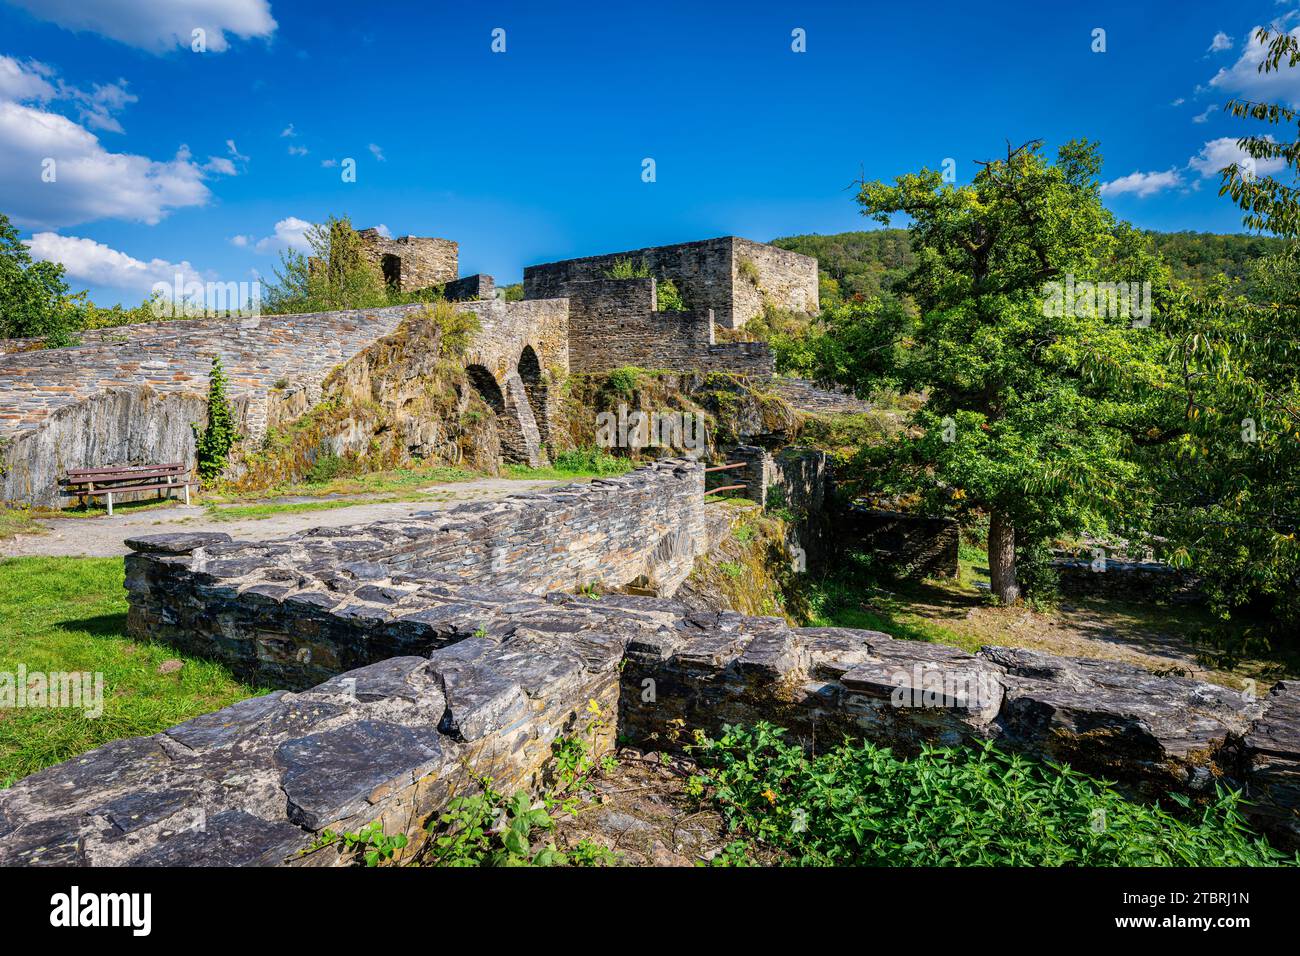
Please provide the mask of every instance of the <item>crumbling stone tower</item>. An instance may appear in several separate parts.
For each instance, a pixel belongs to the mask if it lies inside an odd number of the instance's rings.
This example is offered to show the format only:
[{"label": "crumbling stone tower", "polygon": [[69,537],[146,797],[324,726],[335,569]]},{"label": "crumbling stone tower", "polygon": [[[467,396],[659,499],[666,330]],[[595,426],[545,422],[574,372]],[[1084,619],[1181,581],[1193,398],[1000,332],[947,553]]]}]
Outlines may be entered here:
[{"label": "crumbling stone tower", "polygon": [[453,281],[458,278],[458,245],[455,241],[439,238],[408,236],[393,238],[384,237],[373,227],[359,231],[364,254],[379,267],[386,282],[393,285],[401,292],[409,292]]}]

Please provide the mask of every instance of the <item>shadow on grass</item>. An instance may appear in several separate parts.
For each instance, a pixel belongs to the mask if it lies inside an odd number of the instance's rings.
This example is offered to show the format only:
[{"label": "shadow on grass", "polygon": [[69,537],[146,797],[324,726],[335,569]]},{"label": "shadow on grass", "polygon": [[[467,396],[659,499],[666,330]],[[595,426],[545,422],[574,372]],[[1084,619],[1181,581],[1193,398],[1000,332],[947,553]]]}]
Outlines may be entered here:
[{"label": "shadow on grass", "polygon": [[95,637],[115,637],[128,638],[127,629],[127,614],[122,613],[101,615],[86,618],[53,622],[52,627],[64,632],[75,633],[85,633]]}]

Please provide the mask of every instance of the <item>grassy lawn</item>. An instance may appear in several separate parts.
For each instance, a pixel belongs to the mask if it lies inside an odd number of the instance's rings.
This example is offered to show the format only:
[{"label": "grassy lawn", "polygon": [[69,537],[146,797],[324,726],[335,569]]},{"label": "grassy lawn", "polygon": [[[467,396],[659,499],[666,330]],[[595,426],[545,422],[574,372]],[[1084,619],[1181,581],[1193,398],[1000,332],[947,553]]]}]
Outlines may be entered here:
[{"label": "grassy lawn", "polygon": [[165,645],[135,640],[126,635],[126,599],[123,587],[123,564],[121,558],[17,558],[0,562],[0,672],[16,673],[20,664],[28,671],[103,673],[104,711],[98,718],[87,718],[83,709],[51,708],[0,709],[0,785],[7,786],[15,780],[118,738],[154,733],[190,718],[264,691],[239,683],[219,664],[181,655]]},{"label": "grassy lawn", "polygon": [[432,485],[481,479],[484,475],[448,466],[420,466],[368,473],[352,477],[341,477],[321,482],[303,482],[246,492],[220,487],[204,492],[202,499],[205,503],[225,503],[291,496],[320,497],[335,495],[385,494],[416,491],[421,488]]},{"label": "grassy lawn", "polygon": [[551,466],[535,468],[519,464],[507,464],[506,473],[507,477],[525,479],[560,480],[619,475],[650,463],[649,461],[637,461],[627,458],[616,457],[594,448],[587,448],[564,452],[556,456]]}]

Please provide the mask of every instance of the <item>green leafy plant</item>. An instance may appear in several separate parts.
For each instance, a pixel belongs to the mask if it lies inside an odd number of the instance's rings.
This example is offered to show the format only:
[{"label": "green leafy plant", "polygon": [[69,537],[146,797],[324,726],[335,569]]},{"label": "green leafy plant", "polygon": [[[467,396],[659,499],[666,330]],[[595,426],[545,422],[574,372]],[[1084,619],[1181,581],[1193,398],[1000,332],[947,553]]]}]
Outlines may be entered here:
[{"label": "green leafy plant", "polygon": [[643,260],[638,262],[626,257],[619,257],[614,260],[613,265],[605,271],[605,278],[616,279],[650,278],[652,274],[648,266]]},{"label": "green leafy plant", "polygon": [[232,411],[226,395],[227,380],[219,356],[214,356],[210,370],[207,403],[208,420],[201,432],[196,425],[192,425],[196,440],[196,457],[198,473],[203,480],[210,481],[216,479],[226,467],[230,451],[237,439]]},{"label": "green leafy plant", "polygon": [[1300,863],[1300,854],[1289,859],[1248,828],[1239,810],[1240,795],[1220,788],[1214,798],[1198,807],[1181,795],[1170,795],[1179,817],[1155,805],[1130,801],[1107,784],[1066,767],[1005,754],[989,744],[974,748],[926,748],[908,760],[871,743],[846,743],[812,757],[783,740],[784,730],[765,722],[749,727],[728,726],[719,740],[705,740],[697,749],[711,786],[711,799],[729,826],[752,844],[763,844],[793,865],[1258,866]]},{"label": "green leafy plant", "polygon": [[408,845],[408,839],[404,834],[388,835],[384,833],[382,823],[378,821],[374,821],[359,831],[347,833],[337,833],[329,829],[325,829],[305,853],[333,845],[341,845],[345,852],[356,854],[367,867],[375,867],[392,859],[397,851]]},{"label": "green leafy plant", "polygon": [[657,303],[659,311],[671,311],[676,312],[685,311],[686,307],[683,297],[676,284],[670,279],[665,279],[657,284]]}]

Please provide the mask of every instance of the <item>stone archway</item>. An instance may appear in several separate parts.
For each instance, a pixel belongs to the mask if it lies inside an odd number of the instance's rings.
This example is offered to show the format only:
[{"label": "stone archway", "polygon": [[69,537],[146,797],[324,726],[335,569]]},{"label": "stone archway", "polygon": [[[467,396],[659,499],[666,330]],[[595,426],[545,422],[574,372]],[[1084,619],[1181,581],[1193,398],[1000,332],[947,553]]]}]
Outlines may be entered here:
[{"label": "stone archway", "polygon": [[495,378],[485,366],[477,364],[473,364],[466,367],[466,372],[470,382],[478,394],[497,416],[502,415],[506,409],[502,391]]},{"label": "stone archway", "polygon": [[543,445],[549,443],[550,437],[549,392],[536,351],[532,346],[525,344],[516,363],[516,370],[521,381]]},{"label": "stone archway", "polygon": [[490,370],[482,364],[466,365],[466,373],[473,388],[495,415],[502,456],[508,462],[524,463],[536,467],[547,463],[540,435],[522,379],[517,371],[512,370],[502,385]]}]

